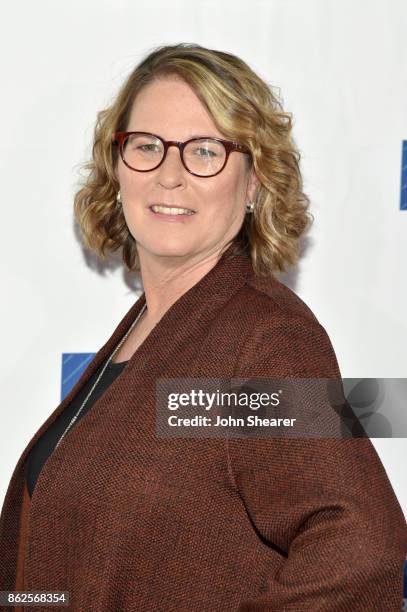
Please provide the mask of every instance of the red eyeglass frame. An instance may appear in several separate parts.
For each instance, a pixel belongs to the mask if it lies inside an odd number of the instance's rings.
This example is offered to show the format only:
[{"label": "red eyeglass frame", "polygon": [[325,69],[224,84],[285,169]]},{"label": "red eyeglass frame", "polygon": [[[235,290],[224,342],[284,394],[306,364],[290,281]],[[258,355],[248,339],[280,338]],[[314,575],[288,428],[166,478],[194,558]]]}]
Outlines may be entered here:
[{"label": "red eyeglass frame", "polygon": [[[118,131],[112,134],[112,144],[118,146],[121,158],[124,164],[130,169],[139,172],[149,172],[158,168],[164,161],[166,157],[169,146],[176,146],[179,150],[182,163],[185,169],[192,175],[202,178],[209,178],[217,175],[224,169],[226,165],[231,152],[236,151],[245,154],[251,155],[250,149],[236,142],[208,136],[196,137],[183,142],[177,141],[167,141],[155,134],[146,132],[132,131]],[[186,165],[184,159],[183,154],[185,146],[190,142],[202,139],[209,139],[219,142],[224,146],[226,153],[224,164],[216,173],[209,175],[199,175],[189,170]],[[159,139],[163,144],[164,150],[164,154],[160,162],[153,168],[146,170],[138,170],[131,167],[124,159],[124,143],[126,138],[131,134],[147,135]]]}]

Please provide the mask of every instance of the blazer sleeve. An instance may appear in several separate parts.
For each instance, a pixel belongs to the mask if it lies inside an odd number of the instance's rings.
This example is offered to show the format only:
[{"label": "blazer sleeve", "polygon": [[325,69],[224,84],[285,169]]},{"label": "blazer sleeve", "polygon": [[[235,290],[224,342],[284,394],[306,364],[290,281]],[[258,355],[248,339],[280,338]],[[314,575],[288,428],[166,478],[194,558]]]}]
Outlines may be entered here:
[{"label": "blazer sleeve", "polygon": [[[405,519],[384,468],[369,438],[347,439],[268,438],[227,439],[230,474],[248,517],[262,542],[277,552],[281,560],[277,572],[275,565],[266,578],[259,597],[241,602],[237,612],[329,611],[334,612],[401,611],[403,570],[407,546],[407,533]],[[282,319],[254,331],[238,361],[235,376],[246,377],[297,377],[335,378],[340,375],[335,355],[328,336],[319,322],[295,318],[289,321]]]}]

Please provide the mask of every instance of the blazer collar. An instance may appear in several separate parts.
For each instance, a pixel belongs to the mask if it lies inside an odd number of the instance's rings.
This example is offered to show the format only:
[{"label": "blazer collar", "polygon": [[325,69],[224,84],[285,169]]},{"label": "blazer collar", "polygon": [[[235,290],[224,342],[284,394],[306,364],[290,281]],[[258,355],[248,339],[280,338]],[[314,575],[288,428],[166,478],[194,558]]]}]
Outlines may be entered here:
[{"label": "blazer collar", "polygon": [[[251,263],[250,256],[246,254],[233,255],[233,245],[230,245],[224,252],[214,267],[194,285],[181,296],[165,313],[143,343],[131,358],[126,369],[135,371],[143,368],[150,357],[154,358],[154,346],[163,359],[167,348],[177,342],[182,343],[188,341],[188,337],[192,338],[202,325],[212,320],[223,307],[238,291],[246,283],[247,277],[251,270]],[[145,302],[145,294],[143,293],[124,318],[102,350],[101,361],[109,356],[137,316]]]}]

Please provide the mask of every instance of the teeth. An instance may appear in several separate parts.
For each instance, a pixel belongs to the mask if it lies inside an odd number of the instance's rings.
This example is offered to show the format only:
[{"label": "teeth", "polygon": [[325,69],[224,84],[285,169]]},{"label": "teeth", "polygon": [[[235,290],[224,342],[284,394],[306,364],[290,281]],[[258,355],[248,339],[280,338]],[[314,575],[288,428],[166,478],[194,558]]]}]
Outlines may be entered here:
[{"label": "teeth", "polygon": [[166,214],[179,215],[184,214],[191,215],[195,213],[192,210],[183,208],[161,206],[159,205],[154,205],[150,208],[155,212]]}]

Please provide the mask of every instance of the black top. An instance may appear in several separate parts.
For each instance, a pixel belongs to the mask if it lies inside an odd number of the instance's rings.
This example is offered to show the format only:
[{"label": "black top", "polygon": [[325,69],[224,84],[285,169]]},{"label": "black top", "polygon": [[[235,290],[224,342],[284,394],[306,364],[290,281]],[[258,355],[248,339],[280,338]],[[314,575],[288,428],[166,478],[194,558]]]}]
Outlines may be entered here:
[{"label": "black top", "polygon": [[[105,363],[105,361],[93,374],[87,382],[54,422],[44,433],[32,448],[27,458],[26,469],[27,486],[31,498],[41,470],[47,459],[53,451],[63,433],[73,417],[79,409],[83,401],[97,378]],[[119,363],[109,363],[106,369],[93,392],[79,415],[75,423],[71,429],[81,420],[94,403],[104,392],[127,365],[128,361],[124,361]]]}]

